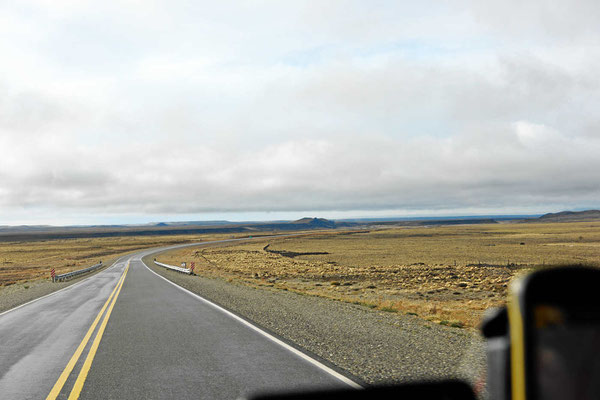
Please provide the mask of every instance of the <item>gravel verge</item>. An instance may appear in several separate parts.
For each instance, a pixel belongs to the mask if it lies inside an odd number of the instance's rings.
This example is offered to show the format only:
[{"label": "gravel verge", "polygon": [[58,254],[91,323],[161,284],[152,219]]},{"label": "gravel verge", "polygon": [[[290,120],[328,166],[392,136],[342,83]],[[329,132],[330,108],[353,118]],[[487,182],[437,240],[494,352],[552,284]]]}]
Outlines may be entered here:
[{"label": "gravel verge", "polygon": [[414,316],[372,310],[362,306],[276,289],[250,286],[220,279],[185,275],[154,265],[153,255],[144,258],[145,263],[154,271],[175,283],[210,300],[243,317],[277,336],[357,378],[366,384],[376,384],[450,378],[465,379],[472,383],[478,380],[485,368],[484,347],[481,339],[475,331],[437,325]]}]

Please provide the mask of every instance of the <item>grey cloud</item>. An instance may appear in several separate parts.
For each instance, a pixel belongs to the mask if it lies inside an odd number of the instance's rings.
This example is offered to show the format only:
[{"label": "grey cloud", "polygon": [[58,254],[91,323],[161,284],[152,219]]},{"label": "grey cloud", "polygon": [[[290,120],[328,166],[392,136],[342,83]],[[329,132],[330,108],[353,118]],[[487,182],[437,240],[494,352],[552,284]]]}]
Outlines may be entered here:
[{"label": "grey cloud", "polygon": [[51,100],[46,98],[38,93],[26,92],[15,94],[9,94],[7,89],[0,86],[0,128],[23,133],[32,132],[38,132],[42,129],[49,127],[54,122],[58,122],[66,116],[63,109]]},{"label": "grey cloud", "polygon": [[[159,157],[154,164],[145,164],[142,172],[136,164],[138,159],[126,157],[118,152],[105,164],[99,164],[98,169],[107,169],[106,174],[88,175],[84,185],[73,181],[72,185],[44,186],[45,199],[32,197],[43,204],[50,200],[58,207],[79,207],[117,212],[136,206],[149,213],[188,213],[218,211],[398,209],[427,208],[451,208],[489,204],[493,206],[548,204],[568,198],[592,199],[599,194],[600,188],[593,184],[600,179],[600,163],[594,156],[600,148],[600,144],[568,142],[574,149],[570,155],[551,148],[544,157],[530,154],[531,149],[522,148],[516,140],[505,152],[514,153],[505,158],[503,152],[490,159],[484,147],[442,146],[430,147],[426,155],[419,154],[424,145],[417,140],[411,143],[393,142],[381,143],[372,151],[368,150],[374,143],[365,139],[343,143],[325,143],[300,142],[277,145],[251,156],[232,155],[222,165],[214,166],[212,170],[224,170],[219,181],[212,180],[210,172],[186,163],[162,162]],[[122,170],[119,177],[109,171],[111,162],[118,162]],[[38,184],[37,177],[28,177],[34,182],[24,180],[24,184]],[[193,150],[180,152],[181,157],[189,157]],[[80,194],[72,197],[74,189]]]},{"label": "grey cloud", "polygon": [[[117,11],[106,4],[89,20],[91,27],[70,24],[91,10],[81,4],[55,11],[53,19],[36,16],[52,34],[44,41],[23,49],[36,56],[1,66],[7,77],[0,87],[0,218],[27,210],[49,210],[53,214],[128,215],[167,215],[250,211],[379,210],[526,210],[597,204],[600,194],[600,139],[597,111],[600,101],[597,53],[586,53],[572,63],[565,63],[563,47],[538,38],[538,30],[527,37],[536,44],[529,49],[514,36],[529,34],[515,27],[503,28],[491,11],[474,6],[466,13],[450,5],[434,9],[405,6],[405,13],[389,2],[367,10],[359,3],[335,2],[316,10],[281,4],[231,15],[230,5],[194,5],[206,11],[195,24],[197,11],[179,3],[170,8],[163,3],[144,11],[144,19],[125,23],[140,11],[134,4]],[[82,47],[74,47],[73,62],[65,62],[70,47],[60,44],[81,30]],[[24,78],[28,59],[43,59],[39,75]],[[423,42],[433,42],[420,57],[412,57],[406,48]],[[589,48],[590,40],[583,29],[572,38],[585,37],[566,52]],[[537,29],[543,32],[556,24],[553,16],[543,17]],[[485,44],[481,50],[468,42],[473,36]],[[114,44],[122,34],[129,38],[124,43]],[[494,48],[498,36],[507,43]],[[524,10],[532,19],[535,8]],[[393,19],[401,13],[403,24]],[[57,57],[48,56],[56,47]]]},{"label": "grey cloud", "polygon": [[566,0],[549,2],[542,0],[523,2],[516,0],[512,0],[497,2],[468,1],[460,3],[466,3],[471,11],[484,29],[492,29],[497,33],[504,36],[509,35],[527,39],[542,40],[554,40],[568,41],[585,39],[596,41],[599,28],[598,23],[598,15],[600,15],[600,5],[597,1],[589,0],[570,1]]}]

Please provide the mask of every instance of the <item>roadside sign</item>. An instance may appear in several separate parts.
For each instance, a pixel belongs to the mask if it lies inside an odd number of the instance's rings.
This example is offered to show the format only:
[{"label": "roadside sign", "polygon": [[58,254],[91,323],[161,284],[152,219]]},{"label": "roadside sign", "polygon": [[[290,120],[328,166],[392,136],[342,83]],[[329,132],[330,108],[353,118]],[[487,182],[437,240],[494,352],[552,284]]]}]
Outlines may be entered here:
[{"label": "roadside sign", "polygon": [[182,262],[181,265],[182,268],[186,268],[186,262]]}]

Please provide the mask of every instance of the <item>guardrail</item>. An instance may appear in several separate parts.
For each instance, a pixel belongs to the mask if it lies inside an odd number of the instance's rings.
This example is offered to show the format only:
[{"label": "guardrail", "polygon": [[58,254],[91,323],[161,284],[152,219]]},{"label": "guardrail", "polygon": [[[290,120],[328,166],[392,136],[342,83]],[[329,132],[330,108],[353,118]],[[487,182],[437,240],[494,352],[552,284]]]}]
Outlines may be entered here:
[{"label": "guardrail", "polygon": [[154,263],[160,266],[183,273],[188,274],[188,275],[192,273],[192,270],[190,269],[174,266],[158,262],[159,261],[154,260]]},{"label": "guardrail", "polygon": [[102,262],[100,261],[99,263],[87,268],[59,275],[55,275],[52,280],[53,282],[57,282],[66,280],[92,271],[103,266]]}]

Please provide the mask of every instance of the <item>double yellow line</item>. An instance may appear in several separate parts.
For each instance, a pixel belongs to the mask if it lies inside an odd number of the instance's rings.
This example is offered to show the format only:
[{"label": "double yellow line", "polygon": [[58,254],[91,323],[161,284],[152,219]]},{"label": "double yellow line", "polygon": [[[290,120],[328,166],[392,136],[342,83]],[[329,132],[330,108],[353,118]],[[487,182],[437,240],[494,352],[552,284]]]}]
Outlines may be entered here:
[{"label": "double yellow line", "polygon": [[93,342],[73,388],[68,398],[70,400],[74,400],[78,399],[88,374],[112,311],[122,287],[129,268],[129,261],[120,279],[100,311],[73,355],[49,394],[46,399],[53,400],[57,398],[90,339],[104,312],[108,308],[103,320]]}]

